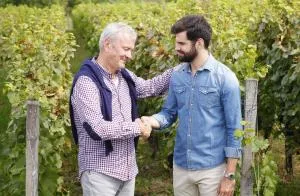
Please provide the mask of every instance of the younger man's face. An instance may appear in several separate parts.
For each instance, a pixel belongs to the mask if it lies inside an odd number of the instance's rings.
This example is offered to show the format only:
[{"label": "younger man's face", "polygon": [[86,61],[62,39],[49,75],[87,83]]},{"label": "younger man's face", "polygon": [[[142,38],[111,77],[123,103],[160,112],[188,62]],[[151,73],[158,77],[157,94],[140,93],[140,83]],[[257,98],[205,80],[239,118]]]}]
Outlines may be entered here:
[{"label": "younger man's face", "polygon": [[191,62],[195,59],[198,54],[198,53],[195,46],[195,42],[188,40],[186,33],[186,31],[184,31],[176,34],[176,38],[175,49],[178,57],[181,62]]}]

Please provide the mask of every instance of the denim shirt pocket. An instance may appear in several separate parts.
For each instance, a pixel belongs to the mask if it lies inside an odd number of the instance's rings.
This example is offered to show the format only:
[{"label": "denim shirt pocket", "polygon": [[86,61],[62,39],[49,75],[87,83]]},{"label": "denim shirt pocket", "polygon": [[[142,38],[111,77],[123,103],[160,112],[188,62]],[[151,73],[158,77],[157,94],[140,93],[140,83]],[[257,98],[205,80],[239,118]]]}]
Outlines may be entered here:
[{"label": "denim shirt pocket", "polygon": [[175,85],[174,90],[176,97],[178,105],[179,106],[181,106],[185,104],[186,100],[186,87],[182,86],[176,86]]},{"label": "denim shirt pocket", "polygon": [[216,107],[217,107],[221,105],[220,102],[220,97],[217,88],[209,87],[199,87],[198,99],[199,105],[207,108]]}]

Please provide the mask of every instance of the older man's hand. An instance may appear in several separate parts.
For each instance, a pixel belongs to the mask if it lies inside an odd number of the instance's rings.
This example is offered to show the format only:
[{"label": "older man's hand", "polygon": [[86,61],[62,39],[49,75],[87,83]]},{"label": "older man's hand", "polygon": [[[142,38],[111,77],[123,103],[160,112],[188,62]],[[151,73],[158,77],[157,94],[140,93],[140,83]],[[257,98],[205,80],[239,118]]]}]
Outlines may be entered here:
[{"label": "older man's hand", "polygon": [[141,132],[141,135],[143,139],[147,139],[149,136],[150,138],[150,136],[152,129],[151,125],[149,123],[145,122],[144,122],[139,118],[134,121],[137,122],[139,124]]}]

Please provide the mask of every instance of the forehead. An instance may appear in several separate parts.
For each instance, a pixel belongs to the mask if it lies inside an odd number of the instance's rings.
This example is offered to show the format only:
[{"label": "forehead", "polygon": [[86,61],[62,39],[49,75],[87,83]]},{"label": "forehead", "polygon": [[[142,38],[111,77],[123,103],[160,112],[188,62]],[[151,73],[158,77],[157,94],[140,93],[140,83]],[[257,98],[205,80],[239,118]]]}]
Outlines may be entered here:
[{"label": "forehead", "polygon": [[116,38],[115,40],[116,44],[120,44],[121,47],[125,47],[134,48],[135,44],[135,37],[132,36],[128,34],[124,34],[120,33]]}]

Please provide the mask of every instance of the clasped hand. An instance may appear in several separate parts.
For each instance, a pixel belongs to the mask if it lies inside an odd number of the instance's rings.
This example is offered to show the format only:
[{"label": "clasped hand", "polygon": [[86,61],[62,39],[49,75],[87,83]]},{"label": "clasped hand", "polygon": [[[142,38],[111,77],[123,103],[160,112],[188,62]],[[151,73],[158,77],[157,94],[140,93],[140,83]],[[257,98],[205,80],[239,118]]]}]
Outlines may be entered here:
[{"label": "clasped hand", "polygon": [[140,126],[141,134],[142,138],[147,139],[150,135],[153,127],[154,128],[158,128],[160,127],[159,123],[156,119],[151,116],[143,116],[143,117],[136,119],[136,121],[139,125]]},{"label": "clasped hand", "polygon": [[150,135],[152,130],[152,128],[150,124],[146,122],[144,122],[139,118],[138,118],[134,121],[138,123],[141,131],[141,135],[143,139],[147,139]]}]

